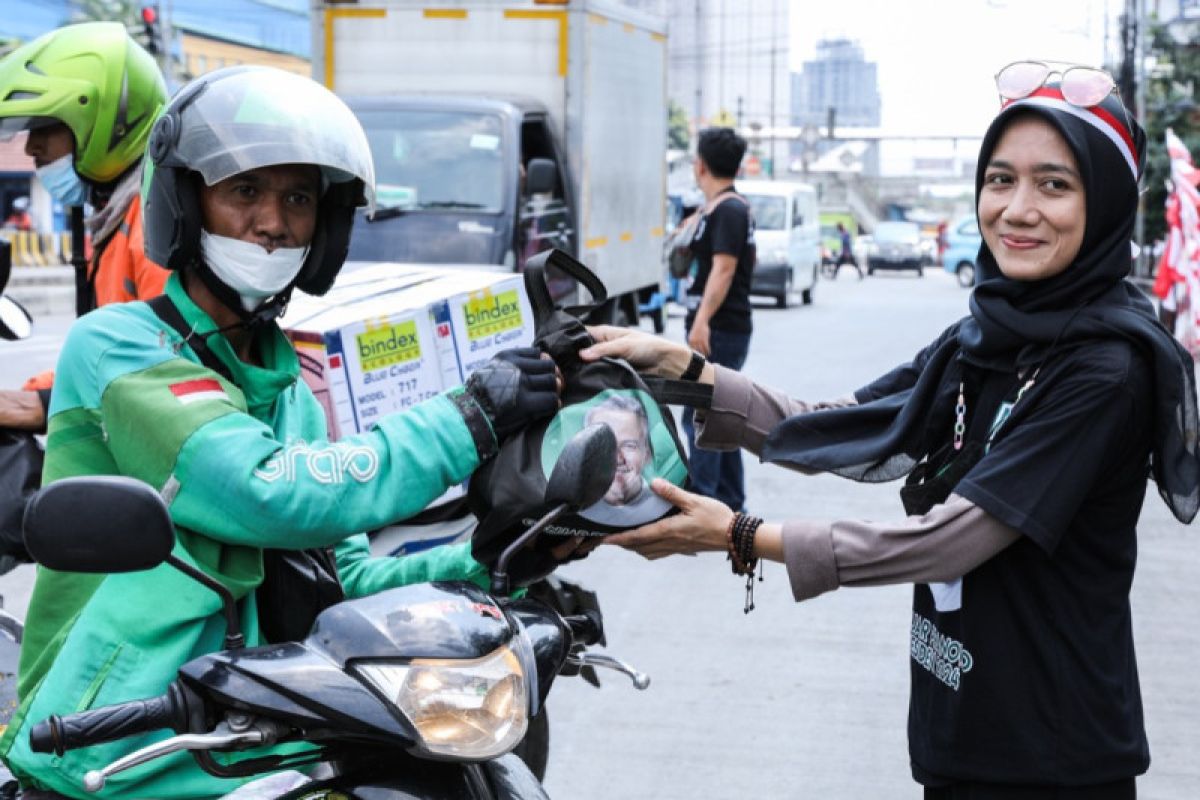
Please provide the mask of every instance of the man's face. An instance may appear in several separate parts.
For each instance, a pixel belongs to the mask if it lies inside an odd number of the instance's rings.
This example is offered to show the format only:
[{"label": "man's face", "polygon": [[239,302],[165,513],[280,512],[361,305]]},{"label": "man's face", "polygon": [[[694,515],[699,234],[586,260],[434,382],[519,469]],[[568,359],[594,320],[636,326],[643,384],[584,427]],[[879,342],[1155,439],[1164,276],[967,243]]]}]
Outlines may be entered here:
[{"label": "man's face", "polygon": [[643,486],[642,471],[649,458],[649,448],[646,433],[636,413],[612,409],[599,409],[589,416],[589,422],[607,424],[615,435],[617,442],[616,475],[603,500],[612,505],[624,505],[636,499]]},{"label": "man's face", "polygon": [[238,174],[200,190],[200,203],[203,226],[209,233],[259,244],[270,253],[278,248],[303,247],[310,244],[315,229],[320,187],[320,170],[314,165],[281,165],[259,168]]},{"label": "man's face", "polygon": [[62,123],[56,123],[35,128],[29,131],[25,146],[25,154],[34,159],[35,167],[42,167],[74,152],[75,148],[75,143],[73,134],[68,126]]}]

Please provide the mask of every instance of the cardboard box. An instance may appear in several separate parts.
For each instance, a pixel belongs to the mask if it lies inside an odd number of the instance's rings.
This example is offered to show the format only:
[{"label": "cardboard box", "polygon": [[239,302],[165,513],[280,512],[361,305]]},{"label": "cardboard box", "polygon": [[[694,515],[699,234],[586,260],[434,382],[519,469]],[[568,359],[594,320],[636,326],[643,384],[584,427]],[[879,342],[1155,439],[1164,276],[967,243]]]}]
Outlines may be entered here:
[{"label": "cardboard box", "polygon": [[281,322],[296,346],[305,380],[326,410],[331,439],[363,431],[384,415],[399,412],[465,381],[471,372],[501,350],[533,342],[533,314],[520,276],[513,273],[456,267],[435,267],[380,263],[346,273],[324,297],[297,295]]}]

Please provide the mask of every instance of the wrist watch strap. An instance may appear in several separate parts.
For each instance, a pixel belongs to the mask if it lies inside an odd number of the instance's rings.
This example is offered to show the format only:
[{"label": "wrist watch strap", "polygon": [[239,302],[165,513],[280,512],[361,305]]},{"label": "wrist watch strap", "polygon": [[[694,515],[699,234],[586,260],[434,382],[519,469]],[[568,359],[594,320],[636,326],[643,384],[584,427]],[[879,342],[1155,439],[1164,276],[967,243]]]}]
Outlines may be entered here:
[{"label": "wrist watch strap", "polygon": [[685,381],[697,381],[700,377],[703,371],[706,361],[705,357],[696,351],[692,351],[691,358],[686,368],[680,376],[680,380]]}]

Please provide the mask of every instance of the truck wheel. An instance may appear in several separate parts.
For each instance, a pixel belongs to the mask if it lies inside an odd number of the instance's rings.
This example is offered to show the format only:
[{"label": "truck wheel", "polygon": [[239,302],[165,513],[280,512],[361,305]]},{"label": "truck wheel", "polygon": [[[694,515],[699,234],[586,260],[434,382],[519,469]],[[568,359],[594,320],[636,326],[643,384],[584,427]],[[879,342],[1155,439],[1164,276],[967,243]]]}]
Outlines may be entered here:
[{"label": "truck wheel", "polygon": [[665,304],[649,313],[655,333],[660,335],[664,333],[665,329]]},{"label": "truck wheel", "polygon": [[537,778],[539,782],[544,780],[548,760],[550,739],[550,730],[547,711],[544,705],[538,714],[530,719],[526,735],[512,752],[519,757]]}]

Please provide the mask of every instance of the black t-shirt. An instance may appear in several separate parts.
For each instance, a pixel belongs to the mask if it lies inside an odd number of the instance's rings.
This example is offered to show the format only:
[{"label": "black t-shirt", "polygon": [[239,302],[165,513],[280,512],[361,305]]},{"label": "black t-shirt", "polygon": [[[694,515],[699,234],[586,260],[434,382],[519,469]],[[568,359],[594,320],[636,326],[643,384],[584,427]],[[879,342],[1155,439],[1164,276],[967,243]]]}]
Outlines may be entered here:
[{"label": "black t-shirt", "polygon": [[[999,428],[988,451],[954,490],[1024,535],[1018,541],[965,576],[955,592],[950,584],[916,585],[911,626],[911,697],[908,729],[914,778],[930,786],[956,779],[1006,783],[1086,785],[1135,776],[1147,770],[1149,758],[1134,651],[1129,598],[1136,557],[1136,524],[1145,495],[1152,427],[1152,387],[1148,365],[1128,342],[1093,342],[1054,354]],[[1015,401],[1018,376],[985,372],[968,383],[968,437],[984,442],[1003,405]]]},{"label": "black t-shirt", "polygon": [[756,259],[755,226],[747,204],[731,196],[736,192],[731,191],[712,211],[700,220],[690,246],[698,265],[697,274],[689,290],[689,308],[685,324],[690,329],[712,268],[714,254],[735,255],[737,260],[735,273],[725,300],[709,322],[710,328],[735,333],[752,333],[750,293],[752,275]]}]

